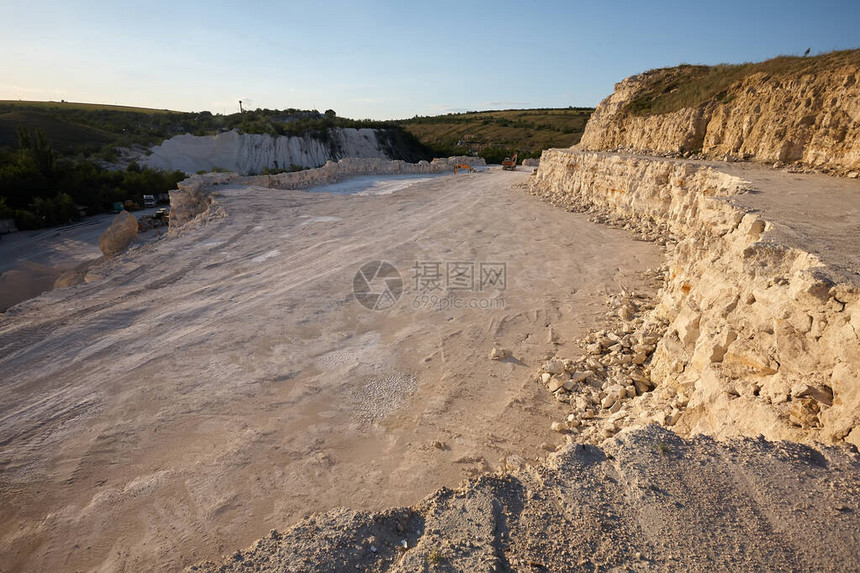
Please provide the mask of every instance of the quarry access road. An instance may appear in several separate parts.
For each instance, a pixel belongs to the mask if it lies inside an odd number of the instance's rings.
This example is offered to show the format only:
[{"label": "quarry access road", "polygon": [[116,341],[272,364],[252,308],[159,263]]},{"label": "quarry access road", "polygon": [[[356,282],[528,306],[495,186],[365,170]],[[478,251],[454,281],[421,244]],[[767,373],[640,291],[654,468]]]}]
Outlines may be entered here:
[{"label": "quarry access road", "polygon": [[[456,486],[466,477],[497,468],[500,458],[515,454],[536,462],[542,443],[558,444],[563,438],[548,427],[560,406],[530,375],[543,359],[556,352],[576,353],[575,338],[605,322],[604,297],[623,289],[648,292],[654,288],[640,272],[662,264],[662,252],[653,244],[631,240],[629,233],[589,223],[585,216],[559,210],[511,187],[528,177],[524,171],[462,174],[420,183],[389,195],[359,196],[227,186],[218,195],[227,217],[144,246],[90,270],[87,284],[50,292],[16,306],[0,317],[0,571],[71,570],[174,570],[203,559],[216,559],[312,512],[343,506],[368,510],[415,503],[441,486]],[[397,303],[384,310],[367,310],[352,294],[357,271],[371,261],[387,261],[400,272],[403,288]],[[514,354],[502,362],[487,359],[495,342]],[[493,281],[481,271],[496,269]]]}]

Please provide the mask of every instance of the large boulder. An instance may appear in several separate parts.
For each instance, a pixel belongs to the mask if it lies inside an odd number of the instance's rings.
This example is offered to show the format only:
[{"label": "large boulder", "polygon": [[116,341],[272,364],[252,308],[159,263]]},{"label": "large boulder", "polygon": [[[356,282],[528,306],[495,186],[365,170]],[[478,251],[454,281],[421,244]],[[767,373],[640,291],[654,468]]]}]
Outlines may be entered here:
[{"label": "large boulder", "polygon": [[113,257],[123,252],[138,235],[138,223],[136,218],[127,211],[122,211],[116,216],[111,224],[105,232],[99,237],[99,246],[105,257]]}]

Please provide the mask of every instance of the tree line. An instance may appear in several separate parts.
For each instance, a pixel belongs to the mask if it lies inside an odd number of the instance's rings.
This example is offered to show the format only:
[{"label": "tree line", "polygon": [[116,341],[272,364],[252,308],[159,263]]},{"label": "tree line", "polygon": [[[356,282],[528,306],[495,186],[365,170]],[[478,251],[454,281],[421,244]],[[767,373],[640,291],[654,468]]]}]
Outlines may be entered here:
[{"label": "tree line", "polygon": [[125,171],[107,170],[90,160],[58,157],[43,131],[18,128],[18,144],[16,149],[0,148],[0,218],[14,218],[17,229],[24,230],[64,224],[78,219],[83,212],[89,215],[111,211],[115,202],[141,204],[143,195],[163,193],[175,188],[177,183],[187,177],[180,171],[164,172],[131,164]]}]

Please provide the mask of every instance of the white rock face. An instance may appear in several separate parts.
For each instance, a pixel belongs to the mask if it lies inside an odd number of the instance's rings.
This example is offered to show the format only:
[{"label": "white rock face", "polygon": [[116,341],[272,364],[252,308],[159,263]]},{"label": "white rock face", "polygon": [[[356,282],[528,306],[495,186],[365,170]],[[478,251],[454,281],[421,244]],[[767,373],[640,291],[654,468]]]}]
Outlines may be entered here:
[{"label": "white rock face", "polygon": [[281,136],[275,137],[265,134],[242,134],[235,130],[211,136],[177,135],[152,148],[152,154],[139,160],[142,165],[158,169],[179,170],[188,173],[221,169],[245,175],[261,173],[266,168],[290,169],[293,165],[301,167],[320,167],[328,161],[347,157],[388,159],[380,144],[374,129],[332,129],[332,140],[327,142],[308,136]]}]

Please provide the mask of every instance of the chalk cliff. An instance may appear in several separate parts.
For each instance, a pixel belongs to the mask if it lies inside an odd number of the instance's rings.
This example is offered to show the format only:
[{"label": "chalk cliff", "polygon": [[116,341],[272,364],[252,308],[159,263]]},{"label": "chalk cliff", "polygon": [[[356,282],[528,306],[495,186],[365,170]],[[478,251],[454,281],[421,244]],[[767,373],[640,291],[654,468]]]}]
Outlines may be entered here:
[{"label": "chalk cliff", "polygon": [[616,84],[614,92],[597,107],[585,130],[580,146],[584,150],[624,150],[642,153],[671,154],[700,154],[709,158],[738,158],[769,162],[800,163],[818,170],[844,174],[860,171],[860,49],[846,52],[836,52],[812,58],[779,58],[758,64],[735,66],[686,66],[654,70],[628,78]]},{"label": "chalk cliff", "polygon": [[329,138],[325,140],[310,135],[300,136],[273,136],[265,134],[245,134],[235,130],[210,136],[178,135],[151,149],[151,155],[141,158],[140,164],[154,168],[183,171],[189,173],[221,169],[246,175],[257,174],[266,169],[289,169],[293,166],[308,168],[320,167],[330,160],[336,160],[347,157],[390,159],[384,146],[380,141],[375,129],[336,128],[329,131]]}]

